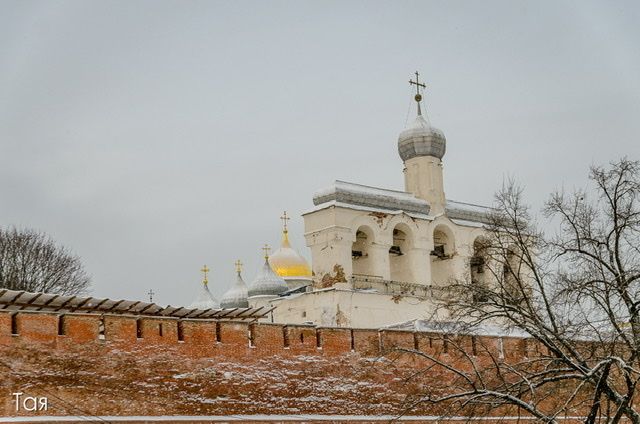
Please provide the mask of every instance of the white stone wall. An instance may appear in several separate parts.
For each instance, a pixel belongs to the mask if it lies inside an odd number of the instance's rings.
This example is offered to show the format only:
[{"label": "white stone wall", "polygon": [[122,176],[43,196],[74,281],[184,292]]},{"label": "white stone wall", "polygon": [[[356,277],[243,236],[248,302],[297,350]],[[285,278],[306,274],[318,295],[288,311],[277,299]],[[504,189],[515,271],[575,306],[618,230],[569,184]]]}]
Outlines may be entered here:
[{"label": "white stone wall", "polygon": [[[389,280],[428,285],[443,285],[448,283],[451,278],[467,278],[469,271],[469,260],[473,253],[473,244],[475,239],[483,235],[483,228],[459,225],[442,215],[432,218],[415,218],[401,212],[396,214],[375,212],[360,210],[339,206],[329,206],[324,209],[314,211],[304,215],[306,242],[312,253],[312,265],[316,280],[320,280],[327,275],[334,275],[336,266],[342,267],[347,280],[355,274],[364,274]],[[445,254],[448,259],[441,259],[430,254],[439,240],[434,235],[446,238]],[[394,243],[394,230],[402,232],[404,241],[396,240],[400,245],[403,255],[399,256],[390,254],[389,250]],[[361,250],[364,256],[356,259],[352,258],[352,250]],[[357,237],[358,231],[362,232],[367,238]]]},{"label": "white stone wall", "polygon": [[408,160],[404,163],[405,191],[411,193],[420,199],[426,200],[431,207],[431,214],[436,215],[444,212],[445,202],[445,197],[443,175],[443,164],[441,160],[432,156],[419,156]]},{"label": "white stone wall", "polygon": [[328,289],[319,290],[270,302],[276,308],[273,312],[273,321],[279,323],[299,323],[311,322],[315,325],[360,328],[377,328],[414,319],[447,319],[446,315],[440,310],[436,315],[435,304],[431,300],[405,296],[395,296],[355,291],[336,287]]}]

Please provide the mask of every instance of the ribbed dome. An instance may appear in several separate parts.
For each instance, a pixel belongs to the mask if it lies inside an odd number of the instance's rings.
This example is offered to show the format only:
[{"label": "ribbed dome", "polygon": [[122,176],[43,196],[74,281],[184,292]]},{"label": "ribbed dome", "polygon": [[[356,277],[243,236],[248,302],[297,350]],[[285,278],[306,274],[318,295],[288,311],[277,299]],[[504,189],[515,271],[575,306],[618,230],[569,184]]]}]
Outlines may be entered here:
[{"label": "ribbed dome", "polygon": [[420,113],[416,118],[414,122],[401,132],[398,138],[398,152],[403,161],[416,157],[423,156],[433,156],[442,159],[446,150],[446,140],[442,131],[431,126],[427,120]]},{"label": "ribbed dome", "polygon": [[248,300],[248,289],[246,284],[242,278],[240,270],[238,271],[236,281],[232,286],[223,296],[221,300],[220,304],[222,308],[245,308],[249,307]]},{"label": "ribbed dome", "polygon": [[208,288],[208,284],[205,282],[203,282],[202,288],[200,293],[198,297],[190,304],[188,308],[193,309],[220,309],[220,304],[211,293]]},{"label": "ribbed dome", "polygon": [[269,263],[274,271],[281,277],[287,278],[290,277],[311,277],[312,275],[311,269],[306,260],[291,247],[288,237],[288,233],[285,229],[283,233],[281,245],[269,258]]},{"label": "ribbed dome", "polygon": [[248,292],[248,297],[264,295],[271,295],[276,296],[288,290],[288,287],[284,279],[275,273],[269,264],[268,257],[266,257],[265,262],[258,274],[249,287]]}]

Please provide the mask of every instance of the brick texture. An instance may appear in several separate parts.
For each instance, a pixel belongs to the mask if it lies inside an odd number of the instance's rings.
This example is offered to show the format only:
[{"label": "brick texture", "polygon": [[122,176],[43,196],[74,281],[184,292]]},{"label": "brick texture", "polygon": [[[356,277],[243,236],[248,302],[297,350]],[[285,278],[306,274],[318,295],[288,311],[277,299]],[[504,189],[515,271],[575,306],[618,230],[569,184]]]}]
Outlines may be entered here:
[{"label": "brick texture", "polygon": [[[427,385],[447,383],[449,377],[431,370],[416,380],[407,380],[425,361],[416,355],[398,354],[398,349],[415,350],[455,363],[462,359],[455,346],[462,346],[467,354],[482,362],[489,352],[499,353],[508,361],[516,361],[541,350],[533,341],[511,338],[453,336],[405,331],[337,328],[318,328],[306,325],[285,325],[207,320],[184,320],[114,315],[59,314],[26,312],[0,312],[0,417],[17,415],[10,393],[22,392],[30,396],[45,396],[50,400],[47,415],[178,415],[283,414],[390,415],[400,412],[406,399],[417,394]],[[437,415],[440,411],[420,404],[410,414]],[[39,413],[21,411],[17,414],[34,416]]]}]

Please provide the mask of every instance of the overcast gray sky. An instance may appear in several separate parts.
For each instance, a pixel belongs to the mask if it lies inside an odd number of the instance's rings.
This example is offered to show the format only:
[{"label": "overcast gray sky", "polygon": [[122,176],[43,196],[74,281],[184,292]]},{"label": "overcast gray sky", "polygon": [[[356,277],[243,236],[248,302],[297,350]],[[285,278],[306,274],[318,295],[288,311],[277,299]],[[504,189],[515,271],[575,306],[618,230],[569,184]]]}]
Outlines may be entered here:
[{"label": "overcast gray sky", "polygon": [[582,186],[590,163],[605,163],[624,155],[640,159],[640,7],[638,2],[552,1],[333,2],[99,1],[0,1],[0,226],[32,227],[46,232],[81,256],[93,280],[92,295],[143,300],[152,287],[160,304],[188,305],[199,290],[200,268],[205,262],[213,269],[210,287],[220,296],[234,278],[233,263],[238,257],[246,263],[245,280],[250,283],[260,262],[262,243],[279,244],[281,211],[290,211],[292,242],[307,258],[301,213],[312,207],[312,192],[338,179],[395,189],[403,189],[402,163],[397,153],[397,136],[406,123],[412,92],[406,81],[418,69],[429,85],[425,98],[430,120],[446,134],[445,189],[450,199],[487,204],[505,177],[513,176],[525,185],[530,202],[537,206],[554,188]]}]

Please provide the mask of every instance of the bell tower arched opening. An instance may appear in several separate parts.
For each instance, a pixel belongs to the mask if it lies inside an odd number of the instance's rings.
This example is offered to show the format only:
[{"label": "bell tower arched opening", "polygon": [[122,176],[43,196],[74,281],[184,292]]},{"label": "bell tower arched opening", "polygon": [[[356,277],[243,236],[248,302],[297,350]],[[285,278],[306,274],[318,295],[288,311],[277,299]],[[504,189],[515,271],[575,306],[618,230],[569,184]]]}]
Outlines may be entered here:
[{"label": "bell tower arched opening", "polygon": [[470,274],[473,287],[479,289],[473,291],[473,298],[474,302],[484,302],[488,301],[487,293],[484,291],[488,289],[488,282],[489,280],[487,267],[489,258],[488,253],[489,243],[484,237],[478,237],[474,240],[473,247],[473,255],[469,261]]},{"label": "bell tower arched opening", "polygon": [[506,250],[503,260],[503,265],[502,288],[505,299],[508,303],[516,304],[520,302],[522,295],[521,268],[522,262],[521,258],[518,254],[517,248],[512,246]]},{"label": "bell tower arched opening", "polygon": [[372,272],[373,268],[371,253],[371,247],[374,242],[374,234],[370,227],[364,226],[360,226],[356,231],[354,242],[352,244],[352,266],[354,276],[360,275],[363,276],[374,276]]},{"label": "bell tower arched opening", "polygon": [[444,285],[454,274],[454,269],[452,258],[454,254],[455,250],[454,238],[453,233],[450,228],[444,225],[439,225],[434,229],[433,236],[434,249],[431,252],[431,264],[432,282],[437,285]]},{"label": "bell tower arched opening", "polygon": [[406,282],[414,282],[413,264],[411,262],[411,250],[413,246],[412,233],[408,226],[404,224],[400,224],[394,227],[392,237],[392,244],[389,250],[390,279],[393,281]]}]

